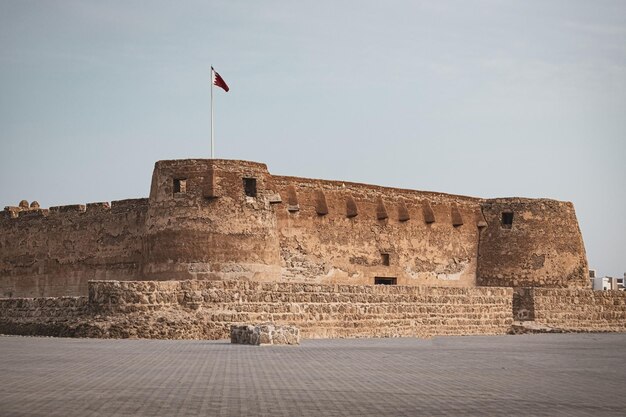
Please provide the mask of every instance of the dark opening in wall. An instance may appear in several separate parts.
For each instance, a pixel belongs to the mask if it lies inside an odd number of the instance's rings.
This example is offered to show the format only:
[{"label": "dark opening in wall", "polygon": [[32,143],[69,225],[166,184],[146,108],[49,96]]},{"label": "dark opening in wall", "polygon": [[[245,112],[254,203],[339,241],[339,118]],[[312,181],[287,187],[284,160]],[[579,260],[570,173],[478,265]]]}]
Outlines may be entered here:
[{"label": "dark opening in wall", "polygon": [[388,253],[381,253],[382,264],[385,266],[390,266],[390,254]]},{"label": "dark opening in wall", "polygon": [[375,285],[396,285],[397,283],[397,278],[395,277],[375,277]]},{"label": "dark opening in wall", "polygon": [[186,179],[176,179],[176,177],[173,181],[173,191],[175,194],[180,193],[186,193]]},{"label": "dark opening in wall", "polygon": [[502,215],[502,219],[501,223],[503,228],[508,228],[510,229],[512,227],[514,214],[513,212],[503,212]]},{"label": "dark opening in wall", "polygon": [[245,195],[249,197],[256,197],[257,195],[257,188],[256,179],[254,178],[243,178],[243,183]]}]

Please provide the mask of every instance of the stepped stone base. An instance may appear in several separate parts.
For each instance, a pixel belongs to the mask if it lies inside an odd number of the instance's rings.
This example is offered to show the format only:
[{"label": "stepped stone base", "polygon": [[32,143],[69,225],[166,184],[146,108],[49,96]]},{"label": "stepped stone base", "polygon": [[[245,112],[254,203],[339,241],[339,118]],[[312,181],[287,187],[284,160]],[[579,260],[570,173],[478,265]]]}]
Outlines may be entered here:
[{"label": "stepped stone base", "polygon": [[230,331],[231,343],[236,344],[263,345],[300,345],[300,332],[298,328],[294,326],[280,325],[275,325],[271,323],[256,325],[232,325]]},{"label": "stepped stone base", "polygon": [[516,331],[565,331],[626,332],[626,293],[617,291],[597,291],[578,289],[516,289],[515,296],[512,288],[484,287],[468,288],[373,285],[325,285],[298,283],[267,283],[235,281],[93,281],[89,285],[89,297],[36,298],[32,299],[0,299],[0,333],[73,337],[179,339],[229,339],[232,325],[270,323],[276,326],[297,326],[301,338],[388,337],[424,337],[448,335],[485,335],[506,334],[512,331],[513,317],[535,323],[520,327]]}]

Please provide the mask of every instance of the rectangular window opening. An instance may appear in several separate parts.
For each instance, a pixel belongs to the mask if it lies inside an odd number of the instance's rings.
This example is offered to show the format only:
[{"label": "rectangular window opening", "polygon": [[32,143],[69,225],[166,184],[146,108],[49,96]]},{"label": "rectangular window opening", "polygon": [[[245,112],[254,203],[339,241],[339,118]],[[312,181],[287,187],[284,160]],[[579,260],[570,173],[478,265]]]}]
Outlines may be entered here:
[{"label": "rectangular window opening", "polygon": [[513,223],[513,219],[514,213],[512,212],[503,212],[502,215],[502,219],[501,223],[503,228],[511,228]]},{"label": "rectangular window opening", "polygon": [[395,277],[375,277],[375,281],[374,284],[377,285],[397,285],[397,278]]},{"label": "rectangular window opening", "polygon": [[384,266],[390,266],[390,254],[388,253],[381,253],[381,257],[382,263]]},{"label": "rectangular window opening", "polygon": [[176,177],[173,181],[173,191],[175,194],[182,193],[186,193],[186,179],[176,179]]},{"label": "rectangular window opening", "polygon": [[256,197],[257,195],[257,187],[256,178],[243,178],[243,183],[245,195],[249,197]]}]

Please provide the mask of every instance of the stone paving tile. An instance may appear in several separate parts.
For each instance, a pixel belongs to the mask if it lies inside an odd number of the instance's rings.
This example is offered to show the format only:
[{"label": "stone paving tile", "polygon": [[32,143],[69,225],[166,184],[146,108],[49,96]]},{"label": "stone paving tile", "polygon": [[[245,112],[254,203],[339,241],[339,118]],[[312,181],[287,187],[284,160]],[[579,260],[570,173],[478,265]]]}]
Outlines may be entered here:
[{"label": "stone paving tile", "polygon": [[553,334],[490,337],[448,337],[429,340],[409,339],[307,340],[299,347],[231,345],[224,341],[119,340],[62,339],[0,336],[0,416],[413,416],[474,415],[575,416],[626,415],[626,334]]}]

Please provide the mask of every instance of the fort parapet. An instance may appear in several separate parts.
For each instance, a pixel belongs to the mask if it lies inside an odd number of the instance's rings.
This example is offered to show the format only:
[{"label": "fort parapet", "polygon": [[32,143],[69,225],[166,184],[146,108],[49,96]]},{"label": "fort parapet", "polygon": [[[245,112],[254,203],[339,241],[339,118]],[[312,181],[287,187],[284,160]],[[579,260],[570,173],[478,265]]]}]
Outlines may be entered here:
[{"label": "fort parapet", "polygon": [[510,198],[487,199],[342,182],[270,175],[265,164],[228,160],[177,160],[156,162],[149,198],[46,208],[23,206],[5,208],[0,217],[0,297],[50,297],[87,295],[89,280],[153,281],[186,280],[236,280],[320,284],[394,284],[404,286],[462,287],[492,286],[503,287],[589,288],[588,269],[583,242],[572,203],[551,200]]}]

